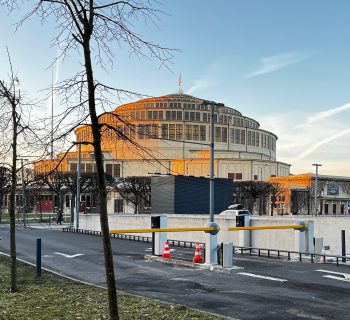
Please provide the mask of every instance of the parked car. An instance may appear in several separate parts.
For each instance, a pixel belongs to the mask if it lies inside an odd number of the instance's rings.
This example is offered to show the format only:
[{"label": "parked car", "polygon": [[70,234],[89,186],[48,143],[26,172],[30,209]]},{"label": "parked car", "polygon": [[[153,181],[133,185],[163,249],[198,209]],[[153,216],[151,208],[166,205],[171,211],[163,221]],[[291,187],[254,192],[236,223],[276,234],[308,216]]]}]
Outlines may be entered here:
[{"label": "parked car", "polygon": [[250,216],[252,215],[249,210],[243,209],[237,210],[233,209],[229,209],[224,211],[219,214],[221,216],[234,216],[232,217],[239,216],[245,216],[249,215]]},{"label": "parked car", "polygon": [[244,205],[240,204],[233,204],[229,206],[228,209],[232,209],[237,210],[245,209]]}]

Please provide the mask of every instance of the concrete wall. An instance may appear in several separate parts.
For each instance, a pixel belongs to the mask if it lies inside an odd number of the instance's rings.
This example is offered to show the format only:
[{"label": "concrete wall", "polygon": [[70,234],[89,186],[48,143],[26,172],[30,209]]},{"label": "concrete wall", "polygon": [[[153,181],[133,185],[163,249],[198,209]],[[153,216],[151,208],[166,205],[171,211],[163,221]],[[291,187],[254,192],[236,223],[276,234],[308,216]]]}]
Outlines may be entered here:
[{"label": "concrete wall", "polygon": [[[260,216],[251,218],[251,226],[266,225],[277,225],[294,224],[298,221],[314,220],[315,237],[323,237],[323,244],[330,247],[330,254],[341,255],[341,230],[346,230],[346,241],[348,248],[347,252],[350,252],[350,217],[310,217],[306,216],[297,218],[291,217],[278,217]],[[255,247],[288,250],[292,251],[297,250],[295,238],[301,231],[287,230],[269,230],[247,231],[239,231],[231,232],[223,230],[218,233],[218,242],[232,242],[236,245],[239,245],[240,234],[250,232],[251,246]],[[109,223],[110,229],[145,228],[150,228],[151,224],[151,215],[109,215]],[[208,221],[208,215],[168,215],[168,228],[183,227],[196,227],[205,226]],[[168,239],[188,241],[196,241],[205,242],[208,235],[203,232],[183,232],[179,233],[168,233]],[[80,228],[92,230],[100,230],[99,216],[96,214],[85,214],[80,216]],[[216,216],[215,219],[219,226],[224,229],[235,226],[235,218],[221,216]],[[146,236],[151,236],[151,234],[143,234]]]}]

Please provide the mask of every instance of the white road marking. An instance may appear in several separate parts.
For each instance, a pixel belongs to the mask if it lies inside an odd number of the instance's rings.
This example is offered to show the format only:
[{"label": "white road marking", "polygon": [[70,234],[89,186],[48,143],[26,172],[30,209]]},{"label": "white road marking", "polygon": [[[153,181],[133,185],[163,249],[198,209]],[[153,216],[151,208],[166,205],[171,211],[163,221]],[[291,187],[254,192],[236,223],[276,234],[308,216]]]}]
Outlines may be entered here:
[{"label": "white road marking", "polygon": [[350,278],[341,278],[337,276],[327,275],[322,276],[325,278],[327,278],[341,281],[350,282]]},{"label": "white road marking", "polygon": [[326,273],[332,274],[339,275],[343,276],[345,279],[350,280],[350,274],[346,273],[344,273],[333,271],[326,270],[322,269],[319,269],[315,271]]},{"label": "white road marking", "polygon": [[43,255],[42,258],[50,258],[54,256],[51,255]]},{"label": "white road marking", "polygon": [[61,255],[67,258],[73,258],[84,255],[82,254],[78,254],[70,255],[58,252],[54,252],[54,254]]},{"label": "white road marking", "polygon": [[152,250],[152,248],[149,248],[145,249],[145,252],[151,252]]},{"label": "white road marking", "polygon": [[250,273],[243,272],[239,272],[238,274],[247,276],[257,278],[269,280],[274,281],[281,282],[285,282],[289,280],[277,278],[266,276]]}]

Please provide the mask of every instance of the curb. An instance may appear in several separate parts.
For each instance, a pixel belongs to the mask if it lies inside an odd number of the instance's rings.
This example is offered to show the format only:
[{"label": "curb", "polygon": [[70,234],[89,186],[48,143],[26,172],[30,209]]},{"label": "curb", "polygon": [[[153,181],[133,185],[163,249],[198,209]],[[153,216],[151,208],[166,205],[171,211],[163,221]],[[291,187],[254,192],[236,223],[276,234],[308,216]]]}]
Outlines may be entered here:
[{"label": "curb", "polygon": [[228,274],[230,275],[235,273],[244,269],[245,268],[241,267],[234,266],[230,268],[224,268],[220,265],[200,264],[187,261],[174,259],[170,258],[164,258],[160,256],[146,255],[144,255],[144,259],[150,261],[155,261],[160,262],[171,265],[178,266],[188,267],[190,268],[202,270],[207,270],[212,272]]}]

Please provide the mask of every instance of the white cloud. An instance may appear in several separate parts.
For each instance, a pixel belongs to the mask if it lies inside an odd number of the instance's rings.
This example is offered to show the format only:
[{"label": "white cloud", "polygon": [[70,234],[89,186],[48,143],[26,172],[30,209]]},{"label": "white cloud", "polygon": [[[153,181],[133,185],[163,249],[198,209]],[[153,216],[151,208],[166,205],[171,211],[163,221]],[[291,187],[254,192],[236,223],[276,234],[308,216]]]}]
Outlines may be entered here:
[{"label": "white cloud", "polygon": [[276,71],[286,67],[290,65],[298,63],[308,58],[308,56],[304,54],[297,52],[291,52],[289,53],[288,53],[277,55],[266,57],[264,57],[260,59],[261,65],[258,69],[249,74],[244,77],[246,78],[252,78],[258,76]]},{"label": "white cloud", "polygon": [[[313,170],[311,164],[317,162],[322,163],[322,173],[333,175],[346,175],[350,176],[350,168],[348,164],[350,160],[350,150],[347,145],[348,137],[350,137],[350,130],[347,117],[341,117],[337,119],[330,119],[331,116],[336,114],[342,110],[344,111],[348,109],[340,107],[328,110],[337,110],[338,112],[328,112],[326,111],[315,114],[324,116],[316,116],[317,121],[312,121],[304,114],[297,110],[281,114],[277,114],[260,119],[261,127],[277,134],[278,138],[277,147],[277,160],[292,164],[291,172],[296,174],[298,173],[309,172]],[[307,119],[300,125],[300,119]]]},{"label": "white cloud", "polygon": [[350,103],[347,103],[343,105],[335,108],[331,108],[325,111],[320,112],[313,115],[308,118],[305,122],[305,123],[297,125],[297,128],[303,127],[304,126],[309,125],[320,120],[328,118],[333,116],[339,113],[350,110]]},{"label": "white cloud", "polygon": [[316,142],[304,151],[299,154],[295,159],[291,160],[291,163],[295,163],[296,161],[304,158],[312,153],[318,149],[322,146],[328,144],[341,137],[349,133],[350,133],[350,128],[343,130],[332,135],[323,139],[320,141]]},{"label": "white cloud", "polygon": [[186,91],[187,94],[191,94],[190,95],[199,90],[207,88],[209,85],[210,84],[206,81],[202,79],[198,79],[196,80],[195,80],[193,85]]}]

